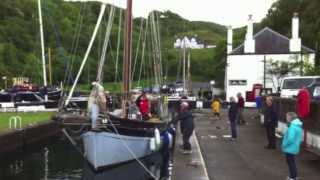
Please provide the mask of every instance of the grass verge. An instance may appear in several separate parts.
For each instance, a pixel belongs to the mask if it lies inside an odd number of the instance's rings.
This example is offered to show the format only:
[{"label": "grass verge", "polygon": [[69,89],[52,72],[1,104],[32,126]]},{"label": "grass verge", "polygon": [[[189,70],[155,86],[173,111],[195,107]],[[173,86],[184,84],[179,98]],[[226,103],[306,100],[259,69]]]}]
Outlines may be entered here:
[{"label": "grass verge", "polygon": [[50,117],[55,113],[51,112],[29,112],[25,113],[21,112],[8,112],[6,113],[0,113],[0,133],[3,132],[5,132],[9,130],[9,121],[10,117],[15,116],[20,116],[22,119],[22,127],[26,127],[27,125],[32,124],[48,121],[52,118]]}]

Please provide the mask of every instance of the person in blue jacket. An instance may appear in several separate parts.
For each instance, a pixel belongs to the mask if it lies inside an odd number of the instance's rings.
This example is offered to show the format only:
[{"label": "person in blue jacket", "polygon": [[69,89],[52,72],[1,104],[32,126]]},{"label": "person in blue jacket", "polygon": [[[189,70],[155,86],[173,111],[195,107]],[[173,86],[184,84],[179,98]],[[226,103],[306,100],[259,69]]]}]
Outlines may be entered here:
[{"label": "person in blue jacket", "polygon": [[302,126],[303,124],[299,119],[296,113],[294,112],[288,112],[286,115],[287,121],[289,124],[288,128],[284,135],[284,137],[282,143],[282,150],[285,154],[287,163],[289,168],[289,174],[288,180],[296,180],[298,175],[295,158],[295,156],[299,153],[302,140],[303,131]]}]

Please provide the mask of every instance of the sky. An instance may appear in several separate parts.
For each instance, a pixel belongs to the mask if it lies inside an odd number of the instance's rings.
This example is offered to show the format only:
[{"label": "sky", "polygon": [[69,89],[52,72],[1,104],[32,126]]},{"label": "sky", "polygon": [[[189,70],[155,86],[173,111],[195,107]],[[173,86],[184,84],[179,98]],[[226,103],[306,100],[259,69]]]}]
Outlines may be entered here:
[{"label": "sky", "polygon": [[213,22],[218,23],[224,25],[231,25],[234,27],[238,27],[246,25],[247,20],[249,14],[252,14],[255,22],[260,22],[266,15],[273,2],[275,2],[278,0],[133,0],[134,16],[145,16],[146,12],[151,9],[166,10],[170,10],[189,20],[197,20]]},{"label": "sky", "polygon": [[[169,10],[173,12],[178,14],[184,18],[195,21],[206,21],[213,22],[227,26],[238,27],[246,25],[247,20],[249,14],[252,14],[255,22],[260,22],[266,15],[269,9],[273,3],[278,0],[133,0],[133,15],[136,17],[147,17],[148,13],[153,10],[161,10],[159,11]],[[120,7],[125,8],[127,0],[64,0],[67,1],[98,1],[107,3],[111,3],[115,5]]]},{"label": "sky", "polygon": [[[246,25],[249,13],[253,15],[254,22],[260,22],[267,14],[268,10],[274,2],[278,0],[133,0],[133,13],[134,17],[147,17],[148,13],[154,10],[158,10],[162,11],[169,10],[189,20],[196,21],[206,21],[213,22],[227,26],[238,27]],[[115,5],[120,7],[125,8],[127,0],[64,0],[67,1],[98,1],[107,3],[111,3]]]}]

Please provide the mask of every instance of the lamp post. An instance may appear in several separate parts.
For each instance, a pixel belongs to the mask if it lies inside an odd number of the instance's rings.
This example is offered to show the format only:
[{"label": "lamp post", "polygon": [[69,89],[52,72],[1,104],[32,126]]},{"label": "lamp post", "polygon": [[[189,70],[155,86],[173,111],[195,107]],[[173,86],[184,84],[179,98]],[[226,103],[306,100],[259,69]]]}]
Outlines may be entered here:
[{"label": "lamp post", "polygon": [[213,80],[210,81],[211,93],[211,100],[213,97],[213,90],[215,83],[215,81]]}]

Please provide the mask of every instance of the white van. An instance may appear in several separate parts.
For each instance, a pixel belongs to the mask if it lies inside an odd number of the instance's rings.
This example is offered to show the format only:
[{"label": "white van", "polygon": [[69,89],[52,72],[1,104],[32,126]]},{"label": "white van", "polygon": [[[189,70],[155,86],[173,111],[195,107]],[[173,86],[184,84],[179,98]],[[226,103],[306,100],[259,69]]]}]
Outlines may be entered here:
[{"label": "white van", "polygon": [[305,87],[310,88],[315,85],[320,83],[320,76],[297,76],[293,77],[289,77],[283,78],[282,82],[281,83],[281,87],[280,97],[288,98],[296,96],[301,88],[305,86]]}]

